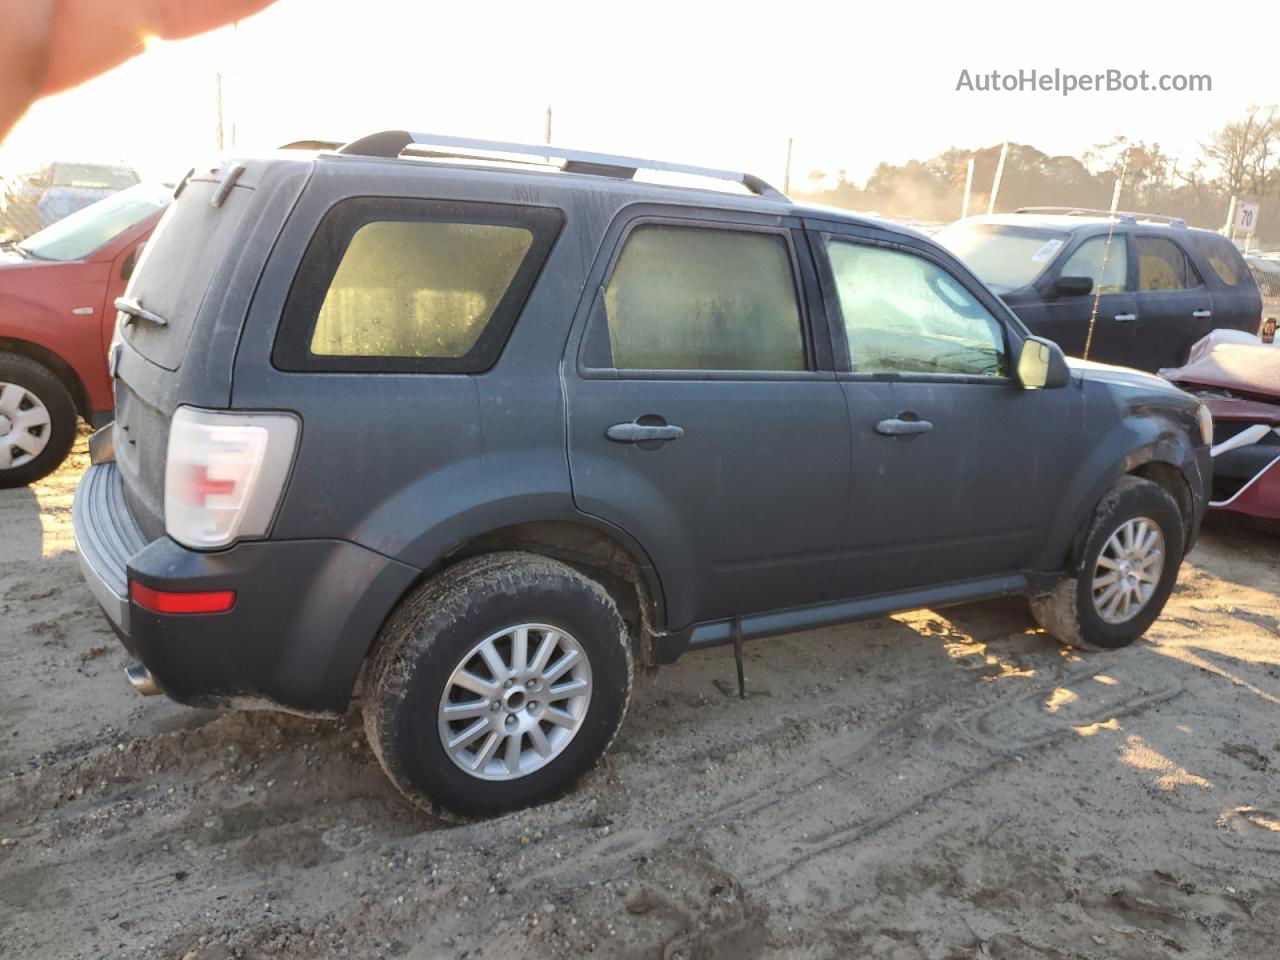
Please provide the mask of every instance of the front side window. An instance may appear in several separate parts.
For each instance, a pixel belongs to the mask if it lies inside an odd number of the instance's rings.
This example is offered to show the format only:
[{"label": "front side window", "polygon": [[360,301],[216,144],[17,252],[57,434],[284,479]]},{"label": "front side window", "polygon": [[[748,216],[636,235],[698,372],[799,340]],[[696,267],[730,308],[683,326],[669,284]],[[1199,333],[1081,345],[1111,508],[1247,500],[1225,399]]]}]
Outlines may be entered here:
[{"label": "front side window", "polygon": [[790,252],[786,240],[779,234],[645,223],[630,233],[603,293],[612,366],[618,370],[799,371],[806,369],[804,339]]},{"label": "front side window", "polygon": [[954,276],[933,262],[897,249],[833,239],[828,240],[828,252],[849,350],[852,372],[860,374],[942,374],[989,377],[1007,376],[1009,369],[1002,325]]},{"label": "front side window", "polygon": [[1106,294],[1124,292],[1127,283],[1128,249],[1124,236],[1097,236],[1087,240],[1068,258],[1059,275],[1088,277],[1093,280],[1095,292]]},{"label": "front side window", "polygon": [[1180,247],[1169,239],[1158,237],[1140,237],[1134,238],[1138,259],[1138,289],[1142,292],[1168,291],[1192,288],[1202,284],[1199,276]]}]

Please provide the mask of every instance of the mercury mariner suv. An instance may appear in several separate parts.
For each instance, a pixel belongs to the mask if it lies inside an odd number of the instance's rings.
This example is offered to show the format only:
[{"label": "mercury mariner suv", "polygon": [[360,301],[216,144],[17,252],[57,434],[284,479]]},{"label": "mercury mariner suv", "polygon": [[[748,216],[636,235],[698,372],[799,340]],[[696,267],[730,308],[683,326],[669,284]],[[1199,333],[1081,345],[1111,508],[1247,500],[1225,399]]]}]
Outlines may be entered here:
[{"label": "mercury mariner suv", "polygon": [[187,703],[340,715],[358,690],[370,743],[392,781],[418,805],[454,816],[486,816],[563,794],[606,751],[626,712],[635,665],[669,664],[685,651],[919,608],[1022,593],[1047,631],[1075,647],[1118,648],[1140,636],[1160,613],[1205,512],[1211,421],[1194,398],[1140,372],[1067,361],[1055,344],[1037,337],[955,257],[922,235],[880,220],[795,204],[762,180],[743,174],[562,149],[389,131],[323,150],[226,161],[185,178],[121,298],[112,358],[116,420],[95,436],[73,511],[83,575],[134,658],[133,685]]}]

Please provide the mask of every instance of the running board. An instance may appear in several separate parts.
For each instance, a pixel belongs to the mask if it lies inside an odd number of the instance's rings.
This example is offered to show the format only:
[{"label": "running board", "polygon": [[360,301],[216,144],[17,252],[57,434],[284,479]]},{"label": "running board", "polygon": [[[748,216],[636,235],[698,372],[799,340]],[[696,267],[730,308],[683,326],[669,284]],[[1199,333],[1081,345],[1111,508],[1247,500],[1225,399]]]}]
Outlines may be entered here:
[{"label": "running board", "polygon": [[1026,593],[1033,586],[1026,574],[1012,574],[1001,576],[956,582],[917,590],[905,591],[854,600],[846,600],[697,624],[683,631],[653,638],[654,659],[659,663],[671,663],[686,651],[739,643],[743,640],[781,635],[862,620],[872,619],[911,609],[940,607]]}]

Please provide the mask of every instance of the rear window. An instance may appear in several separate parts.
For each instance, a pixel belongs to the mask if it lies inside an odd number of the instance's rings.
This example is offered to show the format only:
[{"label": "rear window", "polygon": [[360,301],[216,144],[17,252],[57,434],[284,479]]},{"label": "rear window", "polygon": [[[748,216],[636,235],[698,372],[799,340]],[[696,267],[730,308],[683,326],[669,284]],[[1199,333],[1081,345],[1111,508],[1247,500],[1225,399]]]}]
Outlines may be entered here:
[{"label": "rear window", "polygon": [[134,349],[161,367],[173,371],[180,367],[198,314],[217,270],[243,239],[241,224],[251,205],[253,190],[239,185],[231,190],[218,208],[210,202],[219,186],[216,181],[191,179],[165,214],[146,246],[126,294],[166,321],[163,325],[120,317],[122,335]]},{"label": "rear window", "polygon": [[1247,267],[1242,257],[1233,244],[1225,238],[1217,235],[1203,234],[1194,234],[1194,242],[1197,250],[1210,265],[1222,282],[1230,286],[1237,286],[1245,279]]},{"label": "rear window", "polygon": [[326,215],[307,251],[290,292],[274,354],[275,365],[286,370],[481,372],[495,362],[560,227],[559,211],[494,204],[360,198],[339,203]]}]

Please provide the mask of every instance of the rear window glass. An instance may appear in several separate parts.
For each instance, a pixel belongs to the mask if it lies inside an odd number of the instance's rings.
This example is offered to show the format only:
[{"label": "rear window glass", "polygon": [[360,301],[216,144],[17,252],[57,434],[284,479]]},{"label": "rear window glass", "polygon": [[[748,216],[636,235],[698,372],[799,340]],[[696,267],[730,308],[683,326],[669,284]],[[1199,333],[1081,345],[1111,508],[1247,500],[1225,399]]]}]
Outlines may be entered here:
[{"label": "rear window glass", "polygon": [[345,200],[332,207],[317,227],[292,284],[273,352],[273,364],[283,370],[395,372],[400,371],[476,373],[488,369],[500,354],[564,219],[559,209],[498,204],[368,197]]},{"label": "rear window glass", "polygon": [[122,335],[138,352],[165,369],[176,370],[182,362],[198,314],[215,274],[243,240],[241,225],[251,205],[253,190],[243,186],[232,188],[220,207],[213,207],[210,201],[219,185],[216,181],[191,179],[164,216],[148,241],[126,294],[166,321],[164,326],[120,316]]},{"label": "rear window glass", "polygon": [[1194,241],[1196,248],[1212,268],[1222,282],[1230,286],[1236,286],[1245,279],[1246,267],[1242,257],[1231,242],[1224,237],[1213,235],[1195,234]]},{"label": "rear window glass", "polygon": [[381,221],[363,225],[353,237],[339,265],[320,308],[310,347],[313,355],[458,358],[470,352],[492,316],[530,248],[534,237],[527,228],[479,224]]},{"label": "rear window glass", "polygon": [[806,368],[806,355],[789,247],[778,234],[651,224],[638,227],[630,235],[604,292],[613,367],[624,370],[705,370],[800,371]]}]

